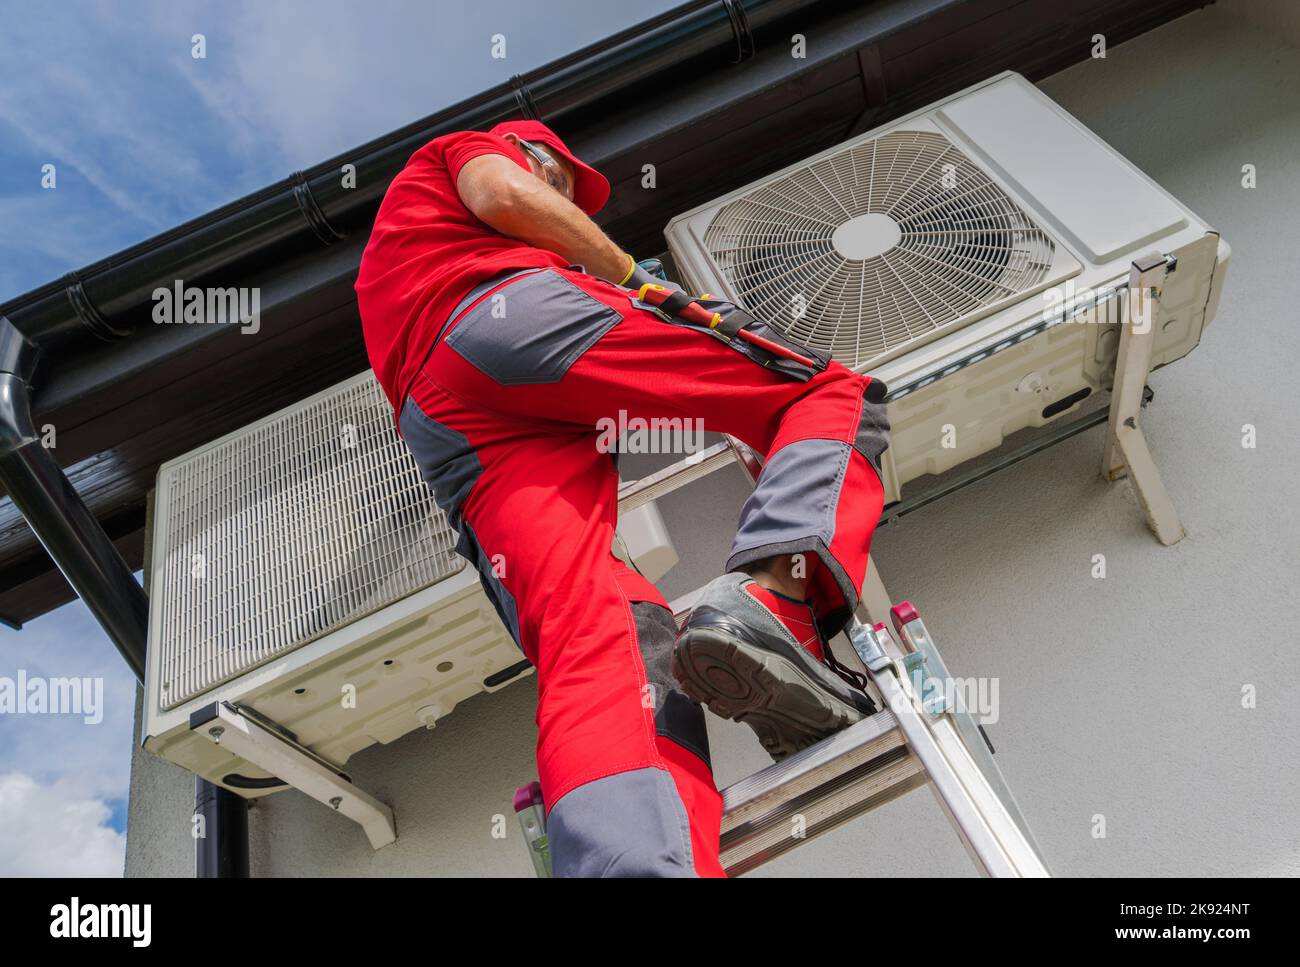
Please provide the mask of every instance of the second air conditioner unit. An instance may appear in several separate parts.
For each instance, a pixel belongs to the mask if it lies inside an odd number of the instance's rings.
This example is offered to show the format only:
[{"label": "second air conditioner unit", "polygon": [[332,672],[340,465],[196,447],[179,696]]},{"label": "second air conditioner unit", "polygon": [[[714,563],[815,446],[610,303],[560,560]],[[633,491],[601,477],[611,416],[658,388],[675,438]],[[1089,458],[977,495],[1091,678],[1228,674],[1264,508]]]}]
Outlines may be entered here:
[{"label": "second air conditioner unit", "polygon": [[693,291],[730,299],[789,335],[887,383],[892,436],[882,467],[887,501],[899,501],[903,484],[927,474],[937,474],[998,447],[1012,432],[1044,424],[1079,408],[1088,395],[1110,387],[1115,369],[1125,287],[1131,261],[1154,251],[1173,258],[1164,286],[1151,368],[1171,363],[1192,351],[1214,314],[1231,250],[1205,223],[1019,75],[1007,72],[877,130],[871,131],[672,219],[665,232],[682,280]]},{"label": "second air conditioner unit", "polygon": [[[351,755],[375,742],[390,742],[421,726],[430,727],[468,697],[503,687],[532,670],[481,588],[478,572],[455,553],[456,537],[395,430],[391,411],[373,374],[368,371],[174,460],[159,469],[152,514],[148,583],[151,603],[144,718],[145,747],[239,796],[256,797],[294,785],[346,812],[348,781],[341,769]],[[653,501],[622,516],[613,550],[655,580],[676,562],[676,555]],[[343,797],[320,791],[333,782]],[[258,762],[284,766],[279,776]]]}]

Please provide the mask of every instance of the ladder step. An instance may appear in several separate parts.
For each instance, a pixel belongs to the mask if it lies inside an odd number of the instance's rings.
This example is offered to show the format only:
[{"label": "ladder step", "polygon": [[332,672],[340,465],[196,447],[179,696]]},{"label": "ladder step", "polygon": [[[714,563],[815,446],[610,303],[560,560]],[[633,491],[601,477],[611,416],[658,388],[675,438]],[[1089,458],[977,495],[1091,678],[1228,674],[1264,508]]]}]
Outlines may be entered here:
[{"label": "ladder step", "polygon": [[618,495],[619,513],[627,513],[651,501],[667,495],[692,482],[726,467],[736,462],[736,452],[727,442],[721,442],[686,457],[643,478],[621,483]]},{"label": "ladder step", "polygon": [[928,779],[919,761],[909,751],[895,717],[884,710],[725,789],[721,837],[721,862],[729,876],[741,875],[858,816],[924,785]]}]

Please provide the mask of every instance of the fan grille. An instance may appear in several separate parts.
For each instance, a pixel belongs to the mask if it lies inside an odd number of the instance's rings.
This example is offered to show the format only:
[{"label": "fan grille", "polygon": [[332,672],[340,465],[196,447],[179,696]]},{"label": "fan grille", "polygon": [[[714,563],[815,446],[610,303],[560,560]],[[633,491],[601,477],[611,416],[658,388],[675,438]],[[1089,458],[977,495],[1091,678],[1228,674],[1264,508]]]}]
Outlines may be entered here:
[{"label": "fan grille", "polygon": [[901,346],[927,336],[960,317],[1031,288],[1047,277],[1056,245],[983,171],[939,133],[898,131],[851,147],[768,183],[720,209],[705,232],[704,246],[741,302],[750,311],[794,339],[830,353],[847,366],[858,367]]},{"label": "fan grille", "polygon": [[390,409],[373,375],[367,373],[249,430],[165,468],[159,475],[158,576],[150,595],[158,614],[156,639],[149,646],[160,650],[160,706],[168,709],[244,672],[461,570],[465,562],[454,552],[455,536],[394,428]]}]

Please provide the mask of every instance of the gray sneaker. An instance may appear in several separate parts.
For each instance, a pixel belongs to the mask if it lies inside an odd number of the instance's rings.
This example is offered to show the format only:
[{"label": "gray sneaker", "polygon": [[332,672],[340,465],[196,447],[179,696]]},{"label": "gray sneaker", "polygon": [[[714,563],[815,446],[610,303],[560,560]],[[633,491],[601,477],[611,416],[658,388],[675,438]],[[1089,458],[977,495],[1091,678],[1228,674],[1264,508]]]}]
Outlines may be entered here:
[{"label": "gray sneaker", "polygon": [[686,694],[719,716],[748,724],[775,761],[781,759],[873,714],[878,709],[867,694],[844,680],[807,649],[768,608],[743,589],[754,581],[748,574],[732,572],[715,579],[704,590],[678,634],[672,657],[672,671]]}]

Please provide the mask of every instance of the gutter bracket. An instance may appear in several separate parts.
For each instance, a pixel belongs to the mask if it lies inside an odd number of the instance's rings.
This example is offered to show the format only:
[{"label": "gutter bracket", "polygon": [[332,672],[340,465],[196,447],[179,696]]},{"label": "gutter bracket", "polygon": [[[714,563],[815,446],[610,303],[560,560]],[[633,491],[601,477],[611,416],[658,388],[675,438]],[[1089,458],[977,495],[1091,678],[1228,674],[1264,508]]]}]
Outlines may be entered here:
[{"label": "gutter bracket", "polygon": [[515,99],[516,106],[525,119],[542,121],[543,119],[531,92],[528,86],[520,75],[516,74],[511,76],[509,83]]},{"label": "gutter bracket", "polygon": [[300,211],[316,236],[323,244],[328,246],[344,239],[345,235],[336,230],[329,222],[316,200],[305,175],[301,172],[293,172],[289,179],[293,186],[293,196]]},{"label": "gutter bracket", "polygon": [[723,6],[729,17],[737,46],[737,54],[732,63],[738,64],[755,56],[756,48],[755,41],[745,8],[734,0],[722,0]]},{"label": "gutter bracket", "polygon": [[112,326],[93,304],[85,290],[83,282],[76,272],[70,272],[65,277],[65,292],[76,316],[87,330],[104,342],[112,342],[126,337],[130,331]]}]

